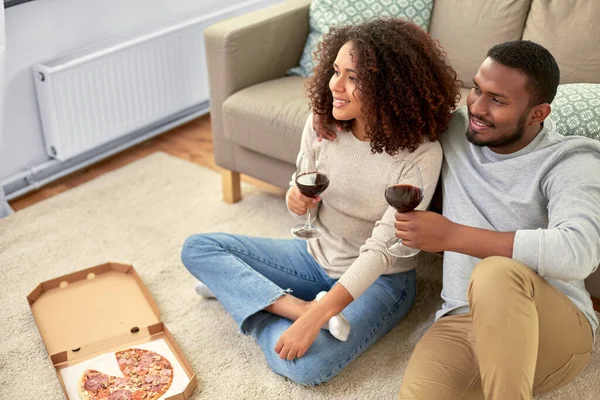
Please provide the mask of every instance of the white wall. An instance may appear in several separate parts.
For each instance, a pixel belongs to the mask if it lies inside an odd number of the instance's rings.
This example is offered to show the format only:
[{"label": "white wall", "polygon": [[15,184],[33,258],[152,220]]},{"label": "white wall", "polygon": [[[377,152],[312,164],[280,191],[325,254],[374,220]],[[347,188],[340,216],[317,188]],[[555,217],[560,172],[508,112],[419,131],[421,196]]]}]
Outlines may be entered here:
[{"label": "white wall", "polygon": [[17,173],[49,160],[44,148],[41,123],[38,113],[35,89],[30,66],[36,63],[74,49],[164,22],[170,22],[179,17],[184,18],[211,13],[236,5],[245,5],[241,10],[245,12],[278,2],[281,0],[38,0],[12,7],[6,10],[6,76],[5,115],[0,153],[0,181]]}]

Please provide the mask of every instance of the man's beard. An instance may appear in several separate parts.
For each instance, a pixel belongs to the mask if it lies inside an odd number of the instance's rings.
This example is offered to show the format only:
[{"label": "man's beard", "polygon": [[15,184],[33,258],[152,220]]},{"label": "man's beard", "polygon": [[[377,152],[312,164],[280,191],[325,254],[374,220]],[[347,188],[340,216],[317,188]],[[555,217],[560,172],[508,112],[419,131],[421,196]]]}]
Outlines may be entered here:
[{"label": "man's beard", "polygon": [[[522,115],[519,121],[515,130],[510,134],[504,136],[500,138],[488,141],[478,140],[477,137],[477,133],[472,131],[468,127],[466,134],[468,141],[474,145],[481,147],[487,146],[488,147],[500,147],[510,145],[514,143],[519,141],[523,137],[528,113],[527,112]],[[469,112],[469,117],[473,116]]]}]

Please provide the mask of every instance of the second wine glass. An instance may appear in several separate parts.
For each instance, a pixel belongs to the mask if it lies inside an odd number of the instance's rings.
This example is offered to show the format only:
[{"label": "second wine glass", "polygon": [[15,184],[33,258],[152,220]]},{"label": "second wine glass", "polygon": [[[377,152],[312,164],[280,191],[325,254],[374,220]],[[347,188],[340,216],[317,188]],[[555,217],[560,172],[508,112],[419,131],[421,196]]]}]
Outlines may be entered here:
[{"label": "second wine glass", "polygon": [[[420,204],[423,199],[423,186],[420,168],[412,162],[399,160],[393,163],[390,167],[388,174],[388,185],[385,192],[386,201],[399,212],[408,212],[413,210]],[[393,256],[402,258],[411,257],[417,254],[420,250],[411,248],[404,245],[401,240],[394,237],[387,244],[386,248],[388,253]]]},{"label": "second wine glass", "polygon": [[[327,157],[325,153],[321,150],[310,150],[302,153],[299,159],[295,179],[296,185],[302,194],[308,197],[315,198],[321,194],[329,185],[329,180],[326,163]],[[312,239],[320,236],[321,232],[317,227],[311,224],[310,209],[307,209],[305,223],[293,227],[291,232],[295,236],[301,239]]]}]

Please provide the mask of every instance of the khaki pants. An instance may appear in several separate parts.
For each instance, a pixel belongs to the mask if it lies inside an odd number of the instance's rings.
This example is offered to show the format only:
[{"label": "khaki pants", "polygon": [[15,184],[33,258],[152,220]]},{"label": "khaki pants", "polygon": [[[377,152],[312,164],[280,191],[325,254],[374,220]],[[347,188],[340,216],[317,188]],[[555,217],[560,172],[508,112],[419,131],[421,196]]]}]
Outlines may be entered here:
[{"label": "khaki pants", "polygon": [[434,323],[417,345],[407,367],[398,399],[440,400],[473,399],[501,400],[532,399],[532,393],[541,393],[558,388],[572,381],[584,368],[589,360],[593,342],[592,331],[587,319],[568,298],[525,265],[511,259],[502,257],[490,257],[480,262],[472,272],[468,293],[468,299],[471,310],[470,314],[443,317]]}]

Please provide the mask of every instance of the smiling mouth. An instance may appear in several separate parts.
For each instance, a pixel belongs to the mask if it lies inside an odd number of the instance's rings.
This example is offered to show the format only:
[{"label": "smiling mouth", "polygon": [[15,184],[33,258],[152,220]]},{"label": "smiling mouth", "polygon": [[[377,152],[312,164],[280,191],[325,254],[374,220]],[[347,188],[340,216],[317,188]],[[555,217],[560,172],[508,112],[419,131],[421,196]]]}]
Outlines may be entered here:
[{"label": "smiling mouth", "polygon": [[333,106],[336,107],[340,107],[350,103],[350,101],[340,99],[336,99],[334,98],[333,102]]},{"label": "smiling mouth", "polygon": [[486,123],[483,123],[483,122],[475,118],[471,118],[471,122],[477,126],[483,128],[487,128],[492,126]]},{"label": "smiling mouth", "polygon": [[469,126],[472,131],[481,132],[494,127],[494,125],[493,124],[483,120],[469,113]]}]

